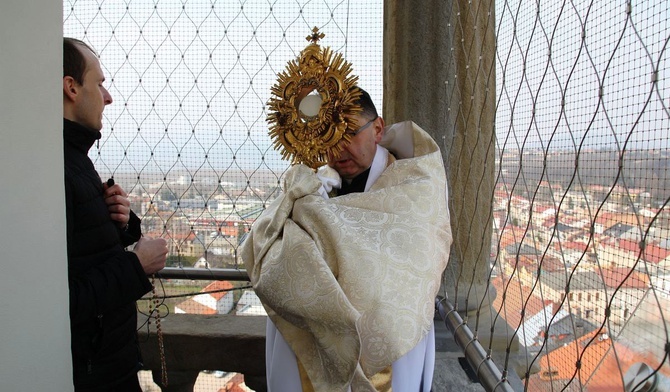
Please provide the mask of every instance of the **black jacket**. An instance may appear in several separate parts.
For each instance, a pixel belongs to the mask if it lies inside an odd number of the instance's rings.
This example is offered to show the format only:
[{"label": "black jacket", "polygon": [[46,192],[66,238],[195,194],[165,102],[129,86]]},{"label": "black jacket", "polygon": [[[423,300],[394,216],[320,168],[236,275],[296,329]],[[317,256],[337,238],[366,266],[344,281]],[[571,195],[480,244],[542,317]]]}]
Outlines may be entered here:
[{"label": "black jacket", "polygon": [[68,267],[70,302],[71,344],[73,363],[74,383],[76,391],[102,390],[135,375],[141,366],[137,336],[137,314],[135,301],[152,289],[135,253],[124,251],[125,247],[137,241],[141,235],[139,218],[132,212],[127,230],[122,230],[112,221],[103,197],[102,181],[88,156],[89,149],[102,134],[64,119],[64,147]]}]

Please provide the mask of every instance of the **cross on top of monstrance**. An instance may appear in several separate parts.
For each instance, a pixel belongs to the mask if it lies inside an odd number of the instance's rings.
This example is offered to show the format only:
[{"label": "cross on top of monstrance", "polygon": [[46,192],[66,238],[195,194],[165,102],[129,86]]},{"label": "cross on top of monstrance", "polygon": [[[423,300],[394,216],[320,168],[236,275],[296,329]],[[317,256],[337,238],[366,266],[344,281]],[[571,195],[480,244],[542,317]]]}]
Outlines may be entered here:
[{"label": "cross on top of monstrance", "polygon": [[360,106],[355,103],[361,94],[356,85],[358,76],[350,76],[353,67],[338,53],[334,54],[329,47],[321,48],[317,42],[326,36],[314,27],[311,34],[305,38],[310,42],[297,58],[289,61],[285,70],[279,73],[277,82],[271,89],[271,97],[268,103],[268,113],[267,121],[270,126],[269,132],[275,149],[280,151],[283,159],[290,160],[292,164],[301,163],[315,169],[325,164],[329,155],[339,156],[345,144],[339,141],[349,142],[356,127],[353,116],[361,112]]},{"label": "cross on top of monstrance", "polygon": [[319,32],[318,27],[314,27],[312,30],[312,34],[306,37],[306,40],[310,41],[315,44],[320,40],[324,38],[326,34]]}]

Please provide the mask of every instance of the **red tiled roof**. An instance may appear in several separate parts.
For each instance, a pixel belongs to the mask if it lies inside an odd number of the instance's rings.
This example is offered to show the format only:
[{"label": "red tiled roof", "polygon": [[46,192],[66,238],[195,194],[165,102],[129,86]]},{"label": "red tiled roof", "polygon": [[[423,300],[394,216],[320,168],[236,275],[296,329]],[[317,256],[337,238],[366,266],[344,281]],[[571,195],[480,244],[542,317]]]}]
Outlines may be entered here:
[{"label": "red tiled roof", "polygon": [[518,257],[514,256],[515,263],[518,258],[518,263],[516,264],[517,268],[522,268],[520,267],[526,268],[527,271],[532,271],[537,270],[535,266],[537,261],[536,262],[537,257],[529,257],[525,255],[519,255]]},{"label": "red tiled roof", "polygon": [[553,210],[554,214],[555,212],[555,210],[553,206],[551,206],[540,204],[535,204],[533,210],[537,213],[543,213],[548,210]]},{"label": "red tiled roof", "polygon": [[[546,305],[535,295],[531,294],[531,289],[523,285],[520,285],[518,281],[512,281],[508,286],[508,281],[503,281],[501,277],[495,277],[492,282],[498,294],[493,304],[494,308],[507,322],[511,327],[516,329],[524,322],[541,311]],[[521,311],[525,304],[524,318],[522,321]],[[505,293],[504,303],[502,293]]]},{"label": "red tiled roof", "polygon": [[606,228],[608,228],[615,224],[620,223],[637,226],[639,223],[637,216],[635,214],[627,213],[622,213],[607,212],[599,214],[596,218],[594,222],[601,224]]},{"label": "red tiled roof", "polygon": [[595,217],[595,223],[600,224],[604,225],[602,226],[607,226],[613,214],[613,213],[604,212]]},{"label": "red tiled roof", "polygon": [[[646,274],[635,271],[630,272],[630,268],[615,268],[611,269],[603,269],[602,274],[603,280],[607,287],[614,288],[621,286],[621,288],[633,288],[644,289],[649,287],[649,280]],[[628,276],[629,272],[631,276]]]},{"label": "red tiled roof", "polygon": [[[539,360],[540,372],[530,377],[529,382],[529,390],[546,390],[550,379],[563,382],[573,379],[571,385],[578,386],[581,381],[589,392],[599,392],[620,391],[624,390],[622,383],[623,374],[634,363],[643,362],[655,369],[659,366],[659,361],[650,354],[637,352],[624,345],[615,342],[609,338],[601,339],[603,331],[596,330],[583,336],[579,339],[550,352]],[[660,372],[667,375],[670,371],[666,366]],[[580,362],[580,368],[578,371],[576,365],[578,358]]]},{"label": "red tiled roof", "polygon": [[524,229],[511,226],[507,226],[503,231],[500,237],[500,248],[503,249],[512,244],[519,242],[523,239],[525,231]]},{"label": "red tiled roof", "polygon": [[228,281],[214,281],[201,290],[201,292],[215,291],[219,292],[211,293],[209,294],[217,300],[217,301],[223,298],[230,291],[218,291],[219,290],[229,290],[233,289],[233,285]]},{"label": "red tiled roof", "polygon": [[637,242],[625,239],[622,239],[618,241],[618,245],[621,249],[634,253],[639,253],[639,243]]},{"label": "red tiled roof", "polygon": [[542,264],[542,270],[546,272],[552,272],[565,271],[565,267],[562,262],[558,258],[546,255],[542,256],[535,256],[519,255],[518,257],[514,254],[514,261],[510,261],[513,263],[516,262],[517,257],[518,259],[517,268],[521,267],[526,268],[527,271],[532,273],[538,270],[538,266],[541,261]]},{"label": "red tiled roof", "polygon": [[644,257],[646,261],[651,262],[657,264],[664,260],[670,256],[670,250],[663,248],[653,244],[648,244],[645,249],[644,253]]},{"label": "red tiled roof", "polygon": [[[642,259],[652,263],[657,264],[663,260],[670,256],[670,250],[665,249],[657,246],[653,244],[647,244],[641,257]],[[637,256],[640,252],[639,243],[631,240],[622,239],[617,242],[620,248],[635,254],[637,258]]]},{"label": "red tiled roof", "polygon": [[172,233],[168,235],[166,239],[174,240],[177,241],[191,241],[195,240],[196,236],[195,233],[191,232],[186,232],[188,233]]},{"label": "red tiled roof", "polygon": [[568,241],[570,242],[563,242],[561,245],[564,249],[577,250],[581,252],[585,252],[587,249],[587,244],[582,242],[572,241]]},{"label": "red tiled roof", "polygon": [[236,236],[238,233],[238,227],[234,226],[220,226],[222,227],[218,228],[219,232],[223,235],[230,236]]},{"label": "red tiled roof", "polygon": [[543,271],[553,272],[564,271],[565,271],[566,267],[565,266],[561,260],[555,257],[547,256],[546,255],[542,261],[542,267]]}]

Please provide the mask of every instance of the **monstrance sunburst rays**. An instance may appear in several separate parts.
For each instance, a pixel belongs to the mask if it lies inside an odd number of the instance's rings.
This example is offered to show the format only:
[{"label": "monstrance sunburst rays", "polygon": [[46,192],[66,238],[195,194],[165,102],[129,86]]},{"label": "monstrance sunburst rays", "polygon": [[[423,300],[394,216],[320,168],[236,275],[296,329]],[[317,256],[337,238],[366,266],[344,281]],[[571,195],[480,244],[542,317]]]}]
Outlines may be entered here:
[{"label": "monstrance sunburst rays", "polygon": [[317,42],[325,36],[315,27],[307,38],[310,43],[296,59],[289,61],[285,70],[278,75],[277,83],[271,88],[271,97],[268,103],[269,113],[267,120],[270,125],[269,133],[273,141],[274,148],[280,151],[282,158],[293,163],[301,163],[315,169],[326,163],[329,154],[339,157],[342,147],[341,140],[349,141],[349,133],[354,132],[356,126],[352,117],[361,112],[361,108],[355,103],[361,92],[355,87],[359,77],[350,75],[353,67],[338,53],[334,54],[329,47],[321,48]]}]

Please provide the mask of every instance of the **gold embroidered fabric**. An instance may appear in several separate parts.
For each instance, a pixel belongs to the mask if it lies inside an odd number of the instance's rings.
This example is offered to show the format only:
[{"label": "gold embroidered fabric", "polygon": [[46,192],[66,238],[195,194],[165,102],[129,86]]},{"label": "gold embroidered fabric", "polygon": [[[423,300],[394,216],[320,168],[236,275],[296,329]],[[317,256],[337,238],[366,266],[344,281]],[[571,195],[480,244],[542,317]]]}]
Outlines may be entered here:
[{"label": "gold embroidered fabric", "polygon": [[353,391],[375,391],[368,378],[381,371],[410,350],[426,335],[432,324],[435,298],[447,263],[452,239],[446,200],[446,177],[439,148],[430,136],[413,123],[406,122],[406,140],[413,141],[413,158],[399,159],[389,165],[369,191],[325,200],[318,192],[321,183],[313,170],[303,165],[292,166],[286,173],[283,192],[256,221],[241,251],[250,279],[268,314],[305,369],[316,391],[345,391],[350,384]]}]

